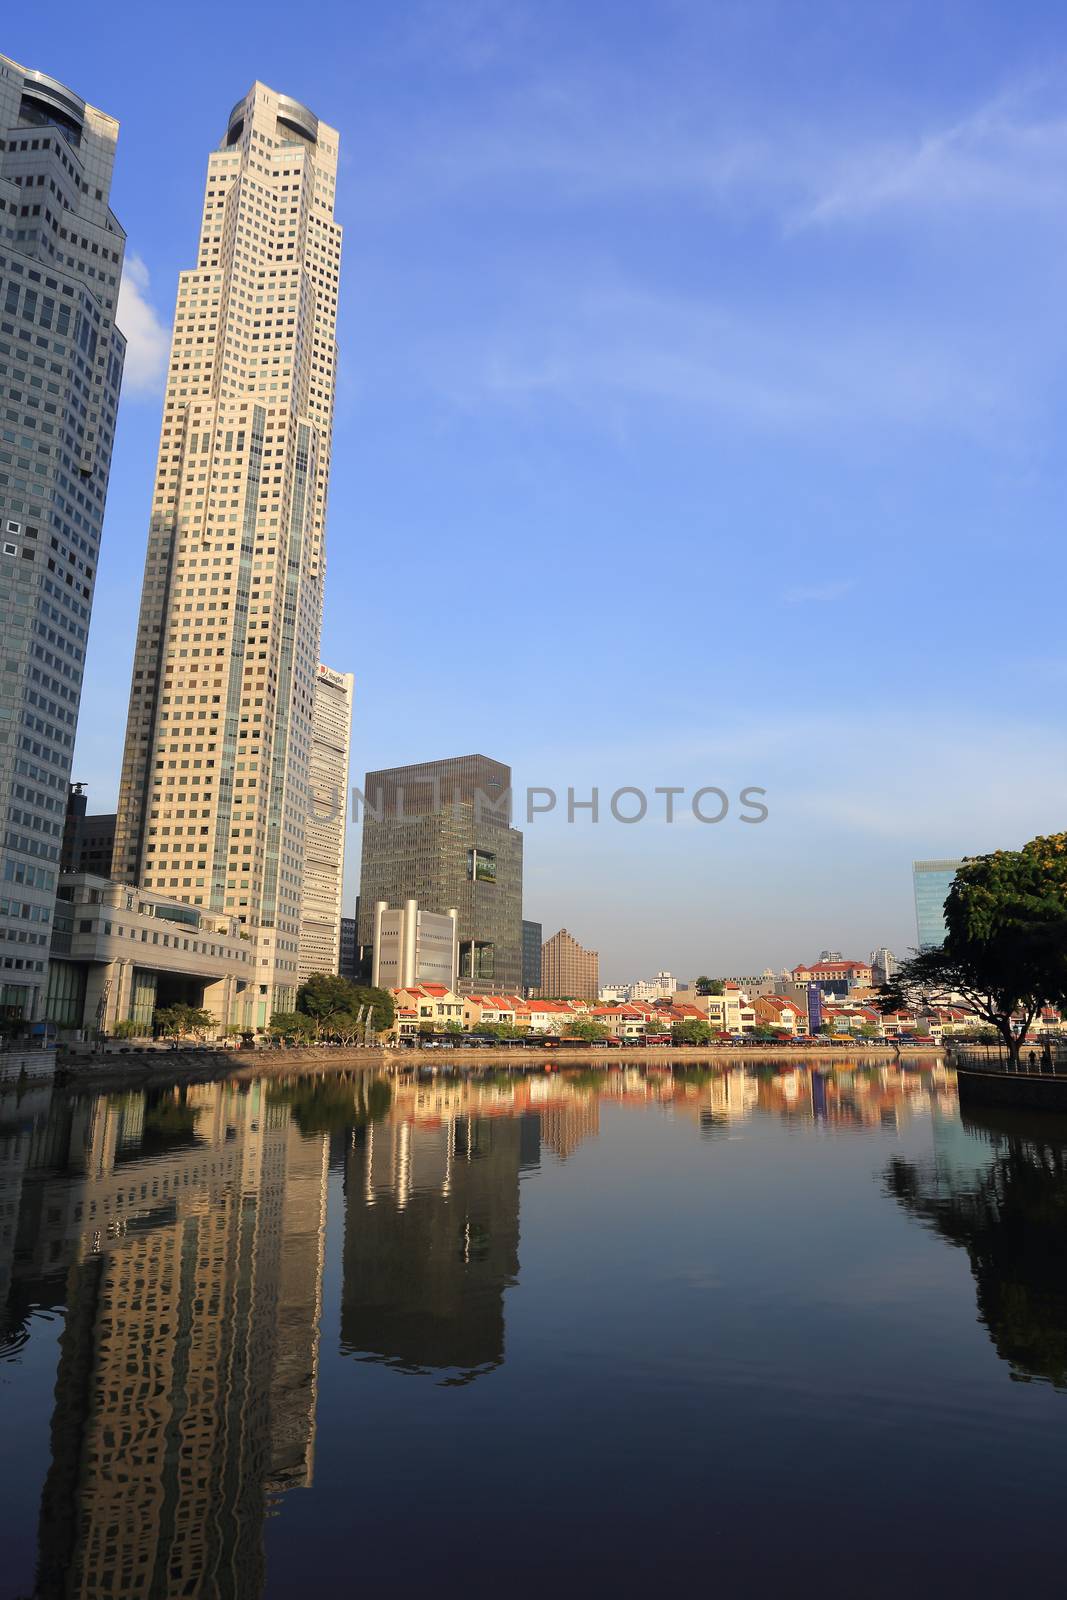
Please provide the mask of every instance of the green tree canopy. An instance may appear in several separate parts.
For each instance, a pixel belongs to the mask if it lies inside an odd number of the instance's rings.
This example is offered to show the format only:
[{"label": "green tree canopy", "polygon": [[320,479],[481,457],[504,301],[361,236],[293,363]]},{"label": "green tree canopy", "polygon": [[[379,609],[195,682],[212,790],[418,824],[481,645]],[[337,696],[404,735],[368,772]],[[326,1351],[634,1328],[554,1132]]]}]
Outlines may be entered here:
[{"label": "green tree canopy", "polygon": [[298,989],[296,1000],[297,1010],[311,1017],[321,1026],[327,1024],[331,1018],[351,1009],[354,986],[347,979],[335,974],[314,973]]},{"label": "green tree canopy", "polygon": [[696,993],[703,996],[716,995],[722,995],[724,991],[723,981],[703,975],[695,980]]},{"label": "green tree canopy", "polygon": [[566,1024],[565,1033],[567,1037],[591,1042],[595,1040],[606,1039],[609,1035],[607,1027],[591,1018],[578,1017],[572,1019]]},{"label": "green tree canopy", "polygon": [[312,1018],[321,1031],[329,1032],[335,1027],[337,1017],[367,1015],[363,1008],[369,1007],[374,1032],[386,1032],[393,1024],[395,1009],[391,994],[380,988],[354,984],[350,980],[335,974],[320,973],[311,975],[298,991],[296,1003],[298,1011]]},{"label": "green tree canopy", "polygon": [[171,1006],[156,1009],[153,1016],[154,1025],[157,1031],[166,1036],[184,1037],[190,1035],[201,1035],[218,1030],[218,1021],[210,1011],[183,1003],[177,1003]]},{"label": "green tree canopy", "polygon": [[708,1022],[693,1017],[673,1022],[671,1030],[672,1041],[676,1044],[686,1046],[701,1046],[709,1043],[713,1035],[713,1030]]},{"label": "green tree canopy", "polygon": [[316,1027],[314,1020],[302,1012],[276,1012],[271,1015],[268,1030],[272,1036],[288,1041],[307,1040],[314,1036]]},{"label": "green tree canopy", "polygon": [[948,1004],[954,997],[962,997],[985,1023],[994,1028],[1014,1061],[1041,1006],[1067,1003],[1067,834],[1036,838],[1019,851],[1000,851],[967,860],[957,872],[945,902],[946,937],[943,946],[914,952],[880,993],[879,1004],[883,1012]]}]

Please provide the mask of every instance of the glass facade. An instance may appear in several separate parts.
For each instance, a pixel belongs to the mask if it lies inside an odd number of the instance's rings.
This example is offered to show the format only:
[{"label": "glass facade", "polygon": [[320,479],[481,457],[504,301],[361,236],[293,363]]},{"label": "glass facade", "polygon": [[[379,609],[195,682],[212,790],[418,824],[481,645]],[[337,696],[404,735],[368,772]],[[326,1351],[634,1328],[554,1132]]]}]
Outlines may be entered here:
[{"label": "glass facade", "polygon": [[478,755],[367,773],[364,782],[365,801],[359,909],[358,943],[372,944],[374,904],[381,899],[394,909],[413,897],[423,910],[442,914],[457,909],[461,988],[489,982],[497,992],[515,992],[522,986],[522,834],[510,826],[510,768]]},{"label": "glass facade", "polygon": [[932,860],[914,862],[913,875],[918,945],[920,949],[941,946],[945,938],[944,903],[958,868],[963,865],[962,860]]},{"label": "glass facade", "polygon": [[126,240],[108,204],[118,124],[63,90],[69,114],[56,112],[54,91],[20,65],[0,55],[0,628],[5,650],[0,685],[0,887],[22,886],[0,909],[0,979],[17,998],[12,1004],[26,1020],[41,1015],[46,988],[50,917],[55,892],[125,345],[113,322]]},{"label": "glass facade", "polygon": [[52,959],[49,969],[46,1009],[46,1015],[50,1021],[61,1027],[78,1027],[82,1025],[86,991],[86,969],[82,964]]},{"label": "glass facade", "polygon": [[527,996],[539,990],[541,984],[543,928],[542,924],[524,919],[521,926],[522,938],[522,980],[523,994]]}]

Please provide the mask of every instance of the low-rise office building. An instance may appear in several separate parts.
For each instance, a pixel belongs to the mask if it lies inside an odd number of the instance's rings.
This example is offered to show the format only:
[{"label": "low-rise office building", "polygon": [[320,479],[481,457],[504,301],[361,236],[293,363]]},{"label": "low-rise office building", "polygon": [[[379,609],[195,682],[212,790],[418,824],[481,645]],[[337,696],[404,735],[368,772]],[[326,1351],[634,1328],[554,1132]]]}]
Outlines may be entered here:
[{"label": "low-rise office building", "polygon": [[60,1030],[99,1030],[109,1034],[119,1023],[131,1021],[151,1033],[155,1009],[182,1003],[205,1009],[215,1015],[221,1031],[230,1025],[250,1026],[250,1005],[256,977],[253,948],[236,917],[191,905],[91,874],[71,874],[60,877],[51,945],[45,1017]]},{"label": "low-rise office building", "polygon": [[423,983],[439,984],[456,989],[459,963],[458,911],[453,909],[441,914],[421,909],[416,899],[410,898],[399,909],[390,909],[386,902],[380,901],[375,906],[373,928],[372,985],[384,988],[404,988]]}]

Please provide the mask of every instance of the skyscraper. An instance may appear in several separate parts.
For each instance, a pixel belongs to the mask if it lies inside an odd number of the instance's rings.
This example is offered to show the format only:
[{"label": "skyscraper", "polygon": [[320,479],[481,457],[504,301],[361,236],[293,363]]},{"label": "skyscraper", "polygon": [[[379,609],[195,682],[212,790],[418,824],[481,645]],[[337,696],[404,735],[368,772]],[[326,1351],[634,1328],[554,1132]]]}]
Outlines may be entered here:
[{"label": "skyscraper", "polygon": [[355,981],[359,969],[357,938],[357,924],[355,918],[341,917],[340,922],[340,932],[338,970],[339,975]]},{"label": "skyscraper", "polygon": [[958,868],[963,865],[963,860],[929,860],[913,862],[913,877],[917,930],[917,942],[920,949],[943,945],[947,931],[944,918],[944,903]]},{"label": "skyscraper", "polygon": [[332,425],[341,231],[333,219],[338,135],[305,107],[257,82],[231,112],[222,144],[210,154],[197,264],[180,276],[129,706],[114,860],[114,875],[241,918],[255,947],[257,975],[246,1022],[262,1026],[274,1010],[291,1010],[297,981],[306,819],[309,807],[312,714],[323,598],[324,536]]},{"label": "skyscraper", "polygon": [[346,828],[346,809],[354,677],[320,664],[314,688],[310,774],[310,804],[306,827],[298,973],[301,983],[313,973],[335,973],[339,972],[342,891]]},{"label": "skyscraper", "polygon": [[0,403],[5,421],[0,446],[0,634],[3,638],[0,713],[0,1014],[31,1019],[40,1013],[45,989],[50,929],[125,347],[114,321],[126,237],[107,203],[119,125],[54,79],[0,56]]},{"label": "skyscraper", "polygon": [[521,927],[522,943],[522,994],[527,997],[538,993],[541,985],[543,928],[541,923],[523,919]]},{"label": "skyscraper", "polygon": [[596,999],[599,993],[599,952],[584,949],[564,928],[542,945],[541,995],[548,997],[558,997]]},{"label": "skyscraper", "polygon": [[442,914],[458,909],[459,992],[485,990],[514,993],[522,983],[522,834],[511,827],[511,775],[509,767],[478,754],[371,772],[366,774],[359,912],[359,943],[369,947],[373,938],[375,905],[382,900],[395,908],[414,898],[424,911]]}]

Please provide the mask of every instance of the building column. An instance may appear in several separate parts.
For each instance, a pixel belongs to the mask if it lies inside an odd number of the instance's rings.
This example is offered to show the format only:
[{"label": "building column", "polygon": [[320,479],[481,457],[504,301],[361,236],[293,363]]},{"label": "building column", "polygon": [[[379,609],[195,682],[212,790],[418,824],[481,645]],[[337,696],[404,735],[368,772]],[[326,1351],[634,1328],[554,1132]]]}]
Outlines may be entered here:
[{"label": "building column", "polygon": [[372,971],[371,978],[372,986],[380,987],[380,956],[381,934],[383,916],[388,907],[387,901],[378,901],[375,905],[374,913],[372,955]]},{"label": "building column", "polygon": [[400,988],[411,987],[417,980],[417,953],[418,901],[412,897],[405,900],[401,930],[401,971]]}]

